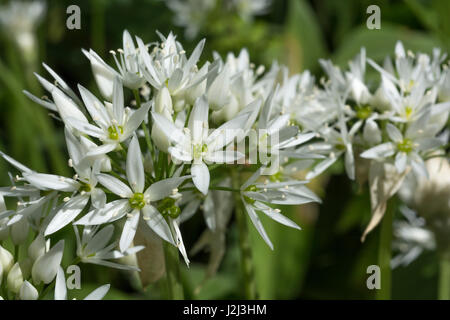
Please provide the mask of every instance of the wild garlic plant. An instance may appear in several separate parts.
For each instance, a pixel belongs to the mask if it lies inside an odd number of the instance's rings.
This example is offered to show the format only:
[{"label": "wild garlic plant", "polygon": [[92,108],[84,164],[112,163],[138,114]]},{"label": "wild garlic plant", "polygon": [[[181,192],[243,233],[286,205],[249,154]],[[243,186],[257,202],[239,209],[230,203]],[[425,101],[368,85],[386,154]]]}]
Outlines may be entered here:
[{"label": "wild garlic plant", "polygon": [[[277,205],[298,205],[321,200],[305,185],[342,157],[349,179],[368,180],[371,189],[372,219],[363,236],[380,222],[386,210],[386,201],[396,193],[408,172],[421,176],[428,174],[423,159],[445,153],[446,136],[442,136],[450,108],[448,70],[443,64],[445,57],[436,50],[433,55],[406,53],[402,45],[397,44],[394,64],[388,58],[383,67],[368,59],[364,48],[344,72],[329,61],[320,61],[328,77],[318,84],[309,72],[291,75],[286,67],[274,63],[268,71],[251,63],[248,52],[244,49],[236,56],[231,52],[224,58],[215,53],[212,60],[202,63],[203,39],[189,55],[171,32],[167,37],[159,34],[160,42],[148,44],[124,31],[122,48],[111,52],[116,63],[114,69],[92,50],[83,50],[91,65],[94,78],[102,96],[98,97],[79,84],[77,93],[49,67],[45,66],[53,81],[36,76],[51,98],[39,98],[26,91],[28,97],[50,110],[54,117],[63,123],[69,166],[73,168],[73,178],[36,172],[1,152],[1,156],[16,169],[9,187],[2,188],[0,194],[13,202],[4,202],[0,217],[0,230],[3,242],[14,241],[14,237],[32,234],[34,239],[26,257],[2,249],[1,271],[6,279],[15,277],[3,286],[4,298],[37,298],[52,284],[56,286],[55,298],[63,299],[67,297],[60,265],[64,251],[62,242],[49,246],[54,234],[65,228],[74,229],[77,241],[76,262],[98,264],[112,268],[138,270],[138,266],[125,265],[115,260],[146,250],[137,240],[144,237],[163,247],[170,298],[183,298],[179,269],[179,253],[189,267],[189,257],[183,241],[183,223],[199,211],[203,214],[207,231],[194,251],[207,245],[212,250],[208,275],[215,274],[223,255],[226,233],[233,207],[238,229],[246,297],[256,298],[246,214],[269,248],[276,248],[260,219],[262,214],[286,226],[299,229],[298,225],[279,210]],[[44,276],[26,273],[37,252],[51,256],[43,287],[41,283]],[[375,88],[364,80],[368,63],[379,72],[381,81]],[[119,239],[113,239],[113,228],[119,228]],[[106,293],[103,287],[97,292],[99,297]],[[17,253],[25,244],[16,244]]]}]

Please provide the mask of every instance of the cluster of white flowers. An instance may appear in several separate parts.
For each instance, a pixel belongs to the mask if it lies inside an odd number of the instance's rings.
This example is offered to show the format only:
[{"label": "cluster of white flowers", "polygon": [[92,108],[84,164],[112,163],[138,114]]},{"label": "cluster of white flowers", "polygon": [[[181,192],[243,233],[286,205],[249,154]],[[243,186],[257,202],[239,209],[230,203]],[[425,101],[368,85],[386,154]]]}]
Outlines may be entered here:
[{"label": "cluster of white flowers", "polygon": [[[63,272],[59,270],[63,248],[62,241],[49,250],[48,238],[70,224],[76,232],[78,261],[131,270],[138,268],[110,261],[136,253],[144,248],[132,245],[137,229],[154,234],[178,249],[188,265],[189,261],[179,225],[201,210],[209,231],[220,235],[209,239],[221,243],[229,217],[229,208],[236,206],[244,208],[257,231],[269,246],[273,246],[259,218],[260,212],[283,225],[299,229],[298,225],[280,212],[274,205],[298,205],[321,200],[305,186],[308,180],[298,180],[298,172],[309,169],[305,179],[311,179],[323,172],[342,156],[349,179],[355,179],[359,167],[370,165],[369,181],[371,186],[374,217],[368,231],[378,223],[384,212],[380,207],[396,192],[409,169],[417,175],[427,175],[424,160],[447,142],[439,135],[446,124],[450,106],[448,98],[450,76],[438,51],[433,56],[406,54],[400,42],[396,48],[395,68],[389,59],[382,68],[366,57],[364,49],[350,64],[349,70],[343,72],[329,61],[321,61],[329,79],[317,84],[309,72],[289,76],[288,69],[275,63],[268,72],[252,64],[245,49],[236,56],[230,53],[225,60],[215,53],[213,62],[199,63],[205,41],[201,41],[189,56],[173,34],[160,35],[160,42],[148,44],[124,31],[123,48],[112,52],[117,68],[112,68],[92,50],[82,52],[89,59],[102,99],[78,84],[79,97],[50,67],[43,65],[55,81],[36,76],[51,98],[39,98],[26,91],[28,97],[51,111],[64,124],[69,166],[75,171],[72,178],[36,172],[3,153],[2,157],[18,170],[18,175],[11,175],[11,186],[0,189],[2,197],[17,199],[16,204],[2,202],[0,213],[1,240],[33,234],[34,239],[27,260],[37,252],[53,257],[46,263],[44,284],[56,280],[57,298],[66,298],[65,287],[61,286]],[[2,263],[3,273],[15,279],[8,282],[7,289],[16,294],[25,286],[23,297],[32,297],[31,281],[36,287],[43,279],[37,259],[31,277],[26,271],[31,262]],[[363,80],[367,62],[382,75],[379,86],[375,91]],[[113,236],[113,222],[124,221],[119,241],[108,244]],[[250,140],[244,149],[236,149],[235,142]],[[262,161],[260,150],[266,151],[269,161]],[[231,198],[217,193],[238,195]],[[269,166],[272,174],[267,176]]]}]

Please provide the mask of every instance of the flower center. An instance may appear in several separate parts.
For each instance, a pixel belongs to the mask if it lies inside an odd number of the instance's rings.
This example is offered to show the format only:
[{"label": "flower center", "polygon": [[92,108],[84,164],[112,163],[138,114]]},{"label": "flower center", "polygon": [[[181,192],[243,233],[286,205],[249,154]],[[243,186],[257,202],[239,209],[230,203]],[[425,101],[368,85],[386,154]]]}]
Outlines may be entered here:
[{"label": "flower center", "polygon": [[108,127],[108,131],[109,137],[111,140],[118,140],[121,134],[123,134],[124,131],[122,126],[118,125],[119,126],[112,126]]},{"label": "flower center", "polygon": [[403,141],[399,142],[397,145],[397,147],[399,151],[407,153],[411,152],[414,148],[413,143],[410,139],[403,139]]},{"label": "flower center", "polygon": [[370,117],[372,110],[370,106],[368,105],[364,105],[366,106],[357,106],[356,109],[356,115],[359,119],[364,120]]},{"label": "flower center", "polygon": [[159,203],[158,210],[163,216],[164,217],[169,217],[173,219],[175,219],[180,215],[181,211],[179,207],[175,204],[176,200],[172,198],[169,197],[164,199]]},{"label": "flower center", "polygon": [[79,189],[82,192],[90,192],[92,189],[91,185],[87,183],[80,181],[80,185],[81,185]]},{"label": "flower center", "polygon": [[201,158],[203,153],[206,153],[208,149],[206,144],[198,144],[193,146],[193,150],[194,158]]},{"label": "flower center", "polygon": [[406,119],[410,120],[408,119],[410,119],[413,112],[413,111],[412,107],[408,106],[406,106],[405,109],[405,113]]},{"label": "flower center", "polygon": [[144,194],[142,193],[135,193],[130,199],[129,197],[129,202],[130,206],[134,209],[142,209],[146,204],[144,198]]}]

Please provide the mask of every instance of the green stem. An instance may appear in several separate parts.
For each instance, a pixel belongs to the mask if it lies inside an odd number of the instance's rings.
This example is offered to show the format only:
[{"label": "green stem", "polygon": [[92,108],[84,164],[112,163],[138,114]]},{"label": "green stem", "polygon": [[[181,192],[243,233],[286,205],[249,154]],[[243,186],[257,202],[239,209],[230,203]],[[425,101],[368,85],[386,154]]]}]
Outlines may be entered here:
[{"label": "green stem", "polygon": [[439,274],[438,295],[438,299],[441,300],[450,300],[450,254],[445,253],[440,255]]},{"label": "green stem", "polygon": [[181,273],[179,263],[179,259],[178,248],[167,242],[164,242],[164,248],[166,271],[166,277],[168,289],[168,300],[180,300],[184,299],[184,293],[182,284],[181,279]]},{"label": "green stem", "polygon": [[377,300],[387,300],[391,299],[391,266],[390,266],[392,255],[392,232],[393,216],[396,208],[396,204],[395,199],[390,199],[388,202],[386,212],[382,220],[380,230],[380,234],[378,254],[378,261],[380,269],[381,275],[381,288],[376,292],[376,296]]},{"label": "green stem", "polygon": [[[245,293],[245,298],[248,299],[253,300],[257,298],[257,294],[251,248],[250,244],[249,233],[246,215],[241,199],[238,193],[234,193],[235,197],[235,213],[238,230],[239,240],[239,246],[241,258],[241,267],[243,276]],[[240,183],[239,174],[236,169],[231,169],[231,174],[233,183],[233,187],[236,191],[240,189]]]}]

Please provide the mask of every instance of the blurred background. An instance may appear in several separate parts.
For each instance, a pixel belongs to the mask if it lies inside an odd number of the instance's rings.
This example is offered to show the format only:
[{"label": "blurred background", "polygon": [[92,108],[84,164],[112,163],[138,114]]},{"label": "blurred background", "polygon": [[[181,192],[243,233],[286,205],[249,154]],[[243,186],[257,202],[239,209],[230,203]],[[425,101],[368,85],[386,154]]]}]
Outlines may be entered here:
[{"label": "blurred background", "polygon": [[[27,99],[21,91],[25,89],[39,97],[44,94],[32,72],[47,75],[40,62],[48,64],[74,89],[78,82],[98,95],[88,61],[81,52],[81,48],[93,49],[108,62],[113,62],[109,50],[122,47],[122,31],[126,29],[148,42],[158,41],[157,30],[164,34],[173,31],[189,53],[202,37],[207,39],[202,59],[212,60],[212,52],[217,51],[223,58],[229,50],[237,55],[242,47],[248,48],[253,63],[269,68],[274,60],[287,65],[293,74],[309,68],[318,79],[322,76],[318,63],[318,58],[329,58],[342,67],[364,46],[369,56],[379,62],[387,55],[392,55],[396,41],[401,39],[407,49],[430,53],[435,46],[447,51],[450,47],[450,2],[446,0],[406,0],[402,1],[326,0],[199,0],[177,1],[149,0],[114,0],[76,1],[81,10],[81,30],[66,29],[67,8],[74,1],[48,0],[28,3],[27,10],[10,5],[12,1],[0,1],[0,149],[37,171],[66,175],[73,174],[68,166],[62,125],[48,116],[48,111]],[[378,227],[362,244],[359,238],[370,217],[370,205],[367,186],[350,182],[344,174],[342,163],[338,163],[312,183],[312,188],[323,198],[323,204],[284,209],[304,230],[298,231],[284,227],[268,219],[261,218],[276,248],[272,253],[251,226],[253,254],[260,299],[373,299],[374,292],[366,288],[367,266],[377,263]],[[183,268],[183,279],[188,299],[234,299],[242,297],[237,236],[232,220],[227,237],[227,251],[217,274],[204,282],[208,253],[202,252],[192,257],[191,269]],[[164,297],[162,286],[158,281],[142,291],[136,276],[93,265],[82,265],[82,289],[70,291],[73,297],[83,296],[101,283],[112,283],[107,299],[156,299]],[[393,299],[436,299],[438,266],[435,252],[429,250],[406,267],[398,267],[393,272]],[[186,247],[191,248],[205,228],[203,218],[199,215],[183,226]],[[381,30],[370,30],[366,27],[367,7],[374,4],[381,8]],[[0,181],[3,186],[9,184],[8,167],[4,161],[0,161]],[[72,229],[57,235],[69,239],[67,250],[75,245]],[[72,257],[64,257],[64,261],[70,261]]]}]

